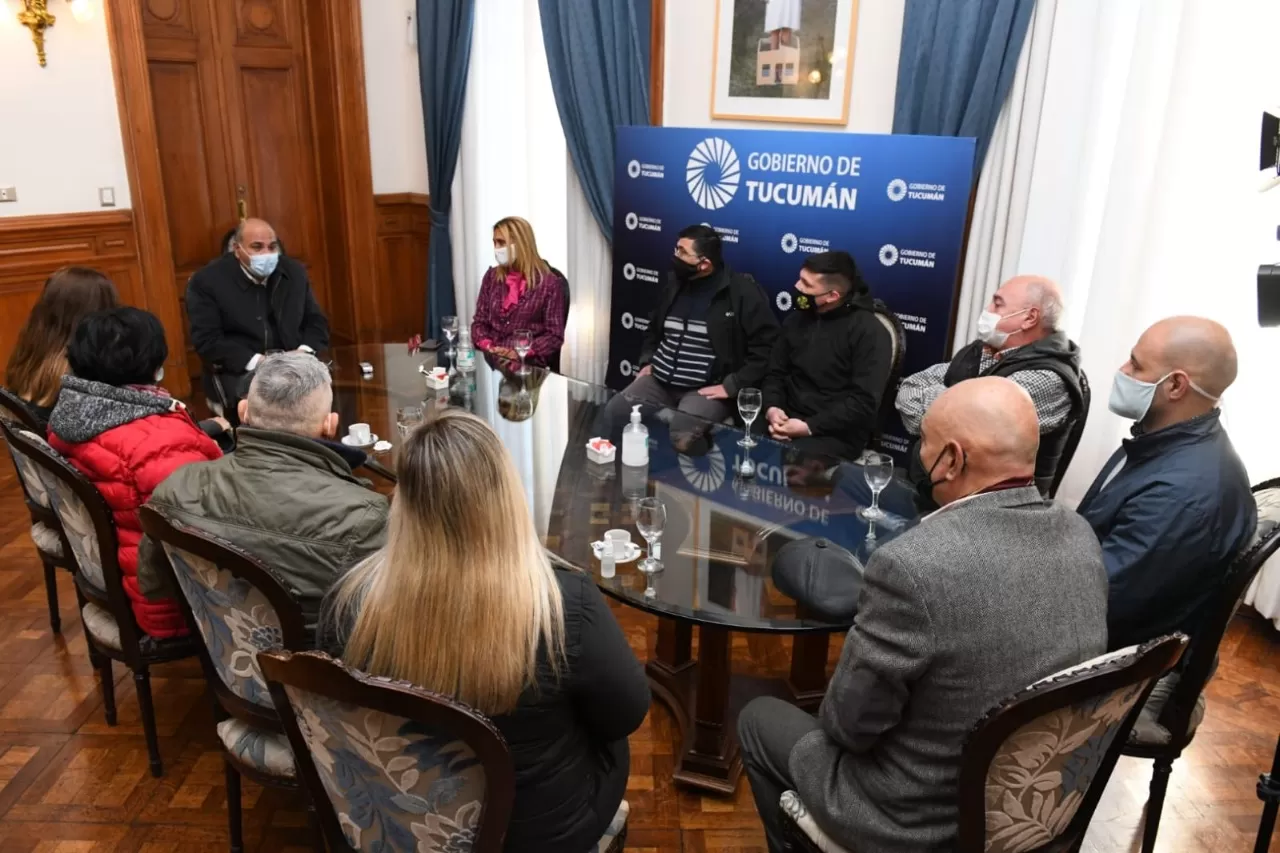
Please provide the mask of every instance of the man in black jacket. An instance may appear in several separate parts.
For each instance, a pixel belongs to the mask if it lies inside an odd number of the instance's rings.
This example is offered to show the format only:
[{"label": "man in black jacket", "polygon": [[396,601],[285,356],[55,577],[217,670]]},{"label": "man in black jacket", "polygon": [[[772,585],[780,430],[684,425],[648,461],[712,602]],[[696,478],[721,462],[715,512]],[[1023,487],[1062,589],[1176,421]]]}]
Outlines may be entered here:
[{"label": "man in black jacket", "polygon": [[880,401],[892,364],[892,339],[874,314],[872,297],[849,253],[837,251],[811,255],[802,266],[793,297],[794,311],[782,325],[763,388],[763,406],[768,433],[774,439],[793,443],[797,449],[809,454],[856,460],[876,427]]},{"label": "man in black jacket", "polygon": [[625,420],[628,409],[638,400],[680,411],[705,421],[718,422],[733,414],[736,397],[741,387],[758,387],[764,379],[778,324],[764,290],[750,275],[737,273],[723,263],[720,237],[710,226],[694,225],[681,230],[672,262],[672,272],[649,323],[639,362],[641,369],[636,379],[608,406],[607,415],[614,424]]},{"label": "man in black jacket", "polygon": [[[210,402],[232,413],[243,391],[243,379],[269,351],[302,350],[313,354],[329,347],[329,324],[313,295],[304,266],[283,254],[273,227],[261,219],[245,219],[235,231],[232,251],[214,260],[193,275],[186,292],[186,308],[191,326],[192,343],[205,366],[204,386]],[[211,367],[216,367],[219,372],[216,382]]]},{"label": "man in black jacket", "polygon": [[[1057,284],[1041,276],[1023,275],[1008,280],[996,292],[977,322],[979,338],[957,353],[950,362],[941,363],[903,379],[895,403],[908,432],[918,436],[920,423],[930,405],[948,388],[961,381],[981,376],[1005,376],[1029,391],[1036,408],[1042,434],[1035,479],[1043,494],[1048,494],[1073,425],[1084,413],[1079,348],[1058,328],[1064,307]],[[924,470],[913,452],[911,477],[923,486]]]}]

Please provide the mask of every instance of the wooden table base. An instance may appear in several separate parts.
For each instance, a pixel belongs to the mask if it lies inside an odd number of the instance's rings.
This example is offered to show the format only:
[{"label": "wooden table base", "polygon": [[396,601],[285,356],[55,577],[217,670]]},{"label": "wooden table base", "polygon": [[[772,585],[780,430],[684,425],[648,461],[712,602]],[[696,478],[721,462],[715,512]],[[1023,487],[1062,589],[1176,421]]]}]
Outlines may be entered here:
[{"label": "wooden table base", "polygon": [[731,673],[730,630],[700,625],[698,660],[694,661],[691,653],[692,625],[667,619],[660,620],[655,658],[645,667],[654,693],[673,713],[683,742],[673,779],[690,787],[721,795],[733,795],[743,768],[737,733],[737,715],[754,697],[771,696],[790,701],[808,710],[816,710],[825,689],[825,669],[828,634],[796,637],[791,675],[786,679],[750,677]]}]

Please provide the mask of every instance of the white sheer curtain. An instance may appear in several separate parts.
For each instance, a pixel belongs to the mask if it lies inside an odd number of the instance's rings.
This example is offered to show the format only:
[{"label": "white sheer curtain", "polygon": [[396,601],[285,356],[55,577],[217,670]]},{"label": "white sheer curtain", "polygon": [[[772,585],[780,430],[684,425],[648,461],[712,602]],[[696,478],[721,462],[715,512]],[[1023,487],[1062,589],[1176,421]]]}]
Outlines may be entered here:
[{"label": "white sheer curtain", "polygon": [[[1256,165],[1262,105],[1280,100],[1280,77],[1274,73],[1272,39],[1280,23],[1280,4],[1270,0],[1075,0],[1040,5],[1027,50],[1025,96],[1006,105],[1007,139],[993,148],[982,183],[1001,182],[1007,189],[986,188],[979,200],[998,208],[977,219],[967,262],[978,263],[968,294],[986,293],[1011,272],[1039,272],[1057,279],[1065,291],[1068,333],[1079,343],[1095,393],[1088,428],[1059,496],[1076,502],[1130,426],[1106,410],[1111,377],[1143,330],[1158,318],[1188,312],[1217,319],[1231,330],[1240,354],[1241,375],[1222,404],[1227,428],[1254,481],[1280,474],[1280,445],[1268,435],[1277,408],[1267,373],[1280,346],[1280,333],[1256,327],[1255,267],[1280,255],[1274,232],[1280,221],[1280,190],[1259,196]],[[1010,151],[1014,125],[1026,128],[1040,33],[1050,34],[1037,132],[1021,133]],[[970,294],[957,323],[968,332],[983,301]]]},{"label": "white sheer curtain", "polygon": [[504,216],[519,215],[531,221],[543,258],[566,274],[571,286],[571,308],[562,357],[562,373],[602,384],[607,364],[611,292],[611,252],[591,213],[568,154],[548,72],[537,0],[485,0],[476,5],[461,151],[455,183],[451,235],[453,239],[455,294],[460,323],[470,324],[483,273],[493,264],[492,225]]},{"label": "white sheer curtain", "polygon": [[[469,327],[484,272],[493,264],[492,227],[500,218],[515,215],[532,223],[541,255],[551,264],[565,270],[569,246],[568,154],[550,82],[536,0],[485,0],[476,4],[461,150],[453,190],[454,206],[450,230],[454,255],[454,289],[460,324]],[[560,445],[554,438],[568,430],[564,391],[551,379],[540,390],[536,420],[513,424],[491,416],[522,472],[534,518],[544,530],[558,471]],[[476,403],[479,411],[496,413],[496,389]]]},{"label": "white sheer curtain", "polygon": [[570,164],[568,171],[568,259],[565,271],[570,281],[573,298],[562,359],[562,373],[599,385],[604,385],[608,357],[611,299],[611,250],[592,214],[576,174]]},{"label": "white sheer curtain", "polygon": [[957,351],[976,338],[976,319],[1000,283],[1019,272],[1018,265],[1030,196],[1031,176],[1035,162],[1056,9],[1058,0],[1040,0],[1033,13],[1008,99],[1000,113],[980,177],[966,255],[953,350]]}]

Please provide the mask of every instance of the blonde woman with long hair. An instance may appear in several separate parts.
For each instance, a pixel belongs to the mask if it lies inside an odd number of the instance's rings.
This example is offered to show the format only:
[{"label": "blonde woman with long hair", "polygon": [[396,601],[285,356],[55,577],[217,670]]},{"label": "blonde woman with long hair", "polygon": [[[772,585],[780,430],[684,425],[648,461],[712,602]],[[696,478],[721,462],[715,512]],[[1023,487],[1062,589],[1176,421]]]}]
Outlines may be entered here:
[{"label": "blonde woman with long hair", "polygon": [[628,736],[642,723],[651,701],[646,676],[593,580],[583,573],[552,567],[537,535],[516,467],[496,433],[481,419],[454,408],[436,414],[408,437],[397,466],[398,487],[391,508],[386,547],[351,570],[332,591],[325,615],[345,661],[373,674],[403,680],[454,697],[491,717],[511,747],[517,778],[515,805],[505,850],[587,853],[605,832],[622,799],[629,770]]},{"label": "blonde woman with long hair", "polygon": [[530,331],[533,345],[525,361],[544,367],[555,362],[563,344],[568,305],[567,298],[568,285],[562,275],[553,269],[539,255],[536,240],[530,223],[520,217],[506,217],[494,225],[493,238],[496,265],[485,272],[472,324],[471,337],[478,348],[511,359],[516,359],[514,334],[519,330]]}]

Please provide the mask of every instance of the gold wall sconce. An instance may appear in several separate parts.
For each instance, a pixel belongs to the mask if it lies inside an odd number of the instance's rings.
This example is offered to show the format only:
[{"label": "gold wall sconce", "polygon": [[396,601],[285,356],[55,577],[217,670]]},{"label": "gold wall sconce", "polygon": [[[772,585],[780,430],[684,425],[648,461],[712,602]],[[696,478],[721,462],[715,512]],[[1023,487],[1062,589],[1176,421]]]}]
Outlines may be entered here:
[{"label": "gold wall sconce", "polygon": [[18,14],[18,22],[31,30],[33,41],[35,45],[39,64],[44,68],[47,64],[45,45],[45,31],[56,23],[56,17],[48,11],[47,0],[23,0],[23,9]]},{"label": "gold wall sconce", "polygon": [[[33,42],[36,48],[38,61],[41,67],[47,66],[47,58],[45,46],[45,31],[54,26],[57,17],[48,10],[48,0],[20,0],[23,8],[17,15],[19,23],[31,30]],[[68,4],[74,18],[78,21],[87,21],[93,16],[93,7],[90,0],[68,0]]]}]

